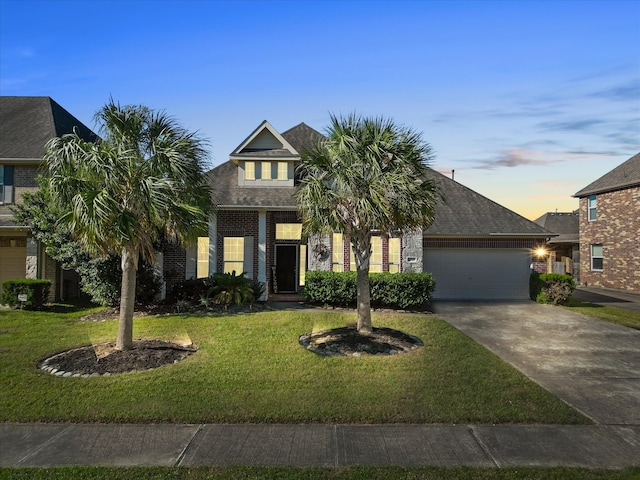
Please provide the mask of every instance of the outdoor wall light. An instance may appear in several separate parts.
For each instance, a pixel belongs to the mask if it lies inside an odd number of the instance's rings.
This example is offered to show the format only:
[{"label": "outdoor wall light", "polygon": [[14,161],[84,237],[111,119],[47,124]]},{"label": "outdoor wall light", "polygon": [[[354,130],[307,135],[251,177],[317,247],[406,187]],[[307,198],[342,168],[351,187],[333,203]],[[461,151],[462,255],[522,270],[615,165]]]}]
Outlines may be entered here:
[{"label": "outdoor wall light", "polygon": [[547,256],[548,254],[548,250],[543,246],[539,246],[534,249],[534,253],[537,258],[543,258]]}]

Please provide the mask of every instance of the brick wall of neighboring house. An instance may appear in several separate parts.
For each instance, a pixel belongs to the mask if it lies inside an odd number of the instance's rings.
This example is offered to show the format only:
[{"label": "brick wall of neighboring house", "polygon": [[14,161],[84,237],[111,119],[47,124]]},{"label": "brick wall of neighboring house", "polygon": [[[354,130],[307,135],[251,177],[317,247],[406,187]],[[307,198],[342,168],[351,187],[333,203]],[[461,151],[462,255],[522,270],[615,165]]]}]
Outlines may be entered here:
[{"label": "brick wall of neighboring house", "polygon": [[259,215],[257,211],[219,211],[217,214],[217,261],[216,272],[224,272],[224,267],[223,263],[224,257],[224,237],[244,237],[248,236],[253,237],[253,278],[257,280],[258,270],[258,241]]},{"label": "brick wall of neighboring house", "polygon": [[[580,198],[580,282],[584,285],[640,292],[640,188],[636,187],[597,195],[596,220],[588,222],[588,197]],[[594,243],[603,245],[603,271],[594,271],[591,267],[591,247]]]},{"label": "brick wall of neighboring house", "polygon": [[36,178],[40,172],[40,167],[36,165],[16,165],[14,169],[14,176],[13,180],[14,184],[14,203],[19,203],[22,201],[22,197],[25,192],[35,192],[38,188]]},{"label": "brick wall of neighboring house", "polygon": [[183,246],[177,243],[171,242],[167,242],[162,245],[163,259],[163,274],[166,285],[166,292],[169,293],[174,286],[186,279],[186,252]]}]

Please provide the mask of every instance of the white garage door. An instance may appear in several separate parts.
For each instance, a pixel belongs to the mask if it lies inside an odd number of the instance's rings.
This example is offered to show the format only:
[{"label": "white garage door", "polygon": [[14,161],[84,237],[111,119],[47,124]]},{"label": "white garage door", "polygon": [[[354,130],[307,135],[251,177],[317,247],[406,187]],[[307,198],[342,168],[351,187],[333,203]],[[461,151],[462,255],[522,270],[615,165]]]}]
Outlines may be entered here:
[{"label": "white garage door", "polygon": [[0,296],[2,289],[2,282],[9,280],[21,278],[25,278],[26,272],[26,247],[0,247]]},{"label": "white garage door", "polygon": [[525,300],[529,298],[530,252],[526,249],[425,249],[423,255],[423,270],[432,273],[436,284],[434,299],[451,300],[489,300],[510,299]]}]

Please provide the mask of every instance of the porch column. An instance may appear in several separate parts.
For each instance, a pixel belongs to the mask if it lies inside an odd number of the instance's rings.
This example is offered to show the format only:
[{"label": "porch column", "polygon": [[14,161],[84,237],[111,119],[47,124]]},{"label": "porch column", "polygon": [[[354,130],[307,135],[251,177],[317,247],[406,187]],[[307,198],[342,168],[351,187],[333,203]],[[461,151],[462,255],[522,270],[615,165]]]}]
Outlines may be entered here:
[{"label": "porch column", "polygon": [[402,238],[402,272],[422,272],[423,266],[422,229],[416,229],[404,234]]},{"label": "porch column", "polygon": [[[267,282],[266,247],[267,239],[266,210],[259,210],[258,239],[258,275],[257,280],[263,283],[266,288]],[[263,295],[259,300],[263,301],[267,299],[268,295],[268,286]]]},{"label": "porch column", "polygon": [[38,278],[39,268],[38,262],[39,254],[38,242],[32,237],[28,237],[26,243],[26,257],[25,274],[25,278],[34,279]]}]

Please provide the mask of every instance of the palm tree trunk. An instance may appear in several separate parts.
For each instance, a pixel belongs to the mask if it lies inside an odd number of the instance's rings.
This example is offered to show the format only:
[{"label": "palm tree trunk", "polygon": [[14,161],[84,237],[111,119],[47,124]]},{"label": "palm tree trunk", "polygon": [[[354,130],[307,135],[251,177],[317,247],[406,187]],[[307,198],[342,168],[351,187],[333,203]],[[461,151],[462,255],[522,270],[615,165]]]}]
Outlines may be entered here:
[{"label": "palm tree trunk", "polygon": [[372,332],[371,310],[369,273],[368,268],[357,268],[357,330],[359,333],[368,334]]},{"label": "palm tree trunk", "polygon": [[116,350],[126,350],[133,348],[133,318],[135,303],[136,279],[136,275],[138,263],[138,252],[136,248],[125,248],[122,252],[122,279],[120,309],[118,332],[116,343]]},{"label": "palm tree trunk", "polygon": [[357,233],[352,236],[353,251],[355,256],[356,269],[357,273],[357,329],[359,333],[368,334],[372,332],[370,289],[369,270],[371,251],[371,244],[370,231],[366,231]]}]

